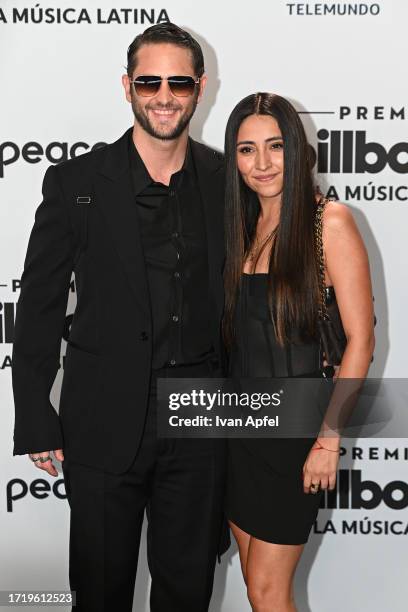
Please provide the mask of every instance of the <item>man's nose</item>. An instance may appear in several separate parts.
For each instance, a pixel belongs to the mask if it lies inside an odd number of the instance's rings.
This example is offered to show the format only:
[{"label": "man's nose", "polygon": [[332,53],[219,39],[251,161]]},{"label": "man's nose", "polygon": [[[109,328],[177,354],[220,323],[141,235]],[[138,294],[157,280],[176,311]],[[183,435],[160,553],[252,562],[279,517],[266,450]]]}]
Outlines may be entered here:
[{"label": "man's nose", "polygon": [[172,102],[173,100],[173,96],[170,89],[167,79],[163,79],[160,86],[159,90],[155,97],[156,101],[161,103],[161,104],[165,105]]}]

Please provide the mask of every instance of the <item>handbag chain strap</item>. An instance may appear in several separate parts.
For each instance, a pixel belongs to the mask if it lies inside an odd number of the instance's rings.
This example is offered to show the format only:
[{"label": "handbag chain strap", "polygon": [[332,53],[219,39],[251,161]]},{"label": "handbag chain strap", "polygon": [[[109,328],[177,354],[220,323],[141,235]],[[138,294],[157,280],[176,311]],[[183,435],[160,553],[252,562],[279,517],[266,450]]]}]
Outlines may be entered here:
[{"label": "handbag chain strap", "polygon": [[318,313],[319,319],[328,320],[329,316],[327,310],[325,294],[325,270],[323,246],[322,231],[323,233],[323,225],[322,220],[324,208],[328,200],[322,196],[317,204],[317,207],[315,215],[315,224],[314,228],[315,238],[315,245],[318,265],[319,283],[319,290],[320,298],[318,308]]}]

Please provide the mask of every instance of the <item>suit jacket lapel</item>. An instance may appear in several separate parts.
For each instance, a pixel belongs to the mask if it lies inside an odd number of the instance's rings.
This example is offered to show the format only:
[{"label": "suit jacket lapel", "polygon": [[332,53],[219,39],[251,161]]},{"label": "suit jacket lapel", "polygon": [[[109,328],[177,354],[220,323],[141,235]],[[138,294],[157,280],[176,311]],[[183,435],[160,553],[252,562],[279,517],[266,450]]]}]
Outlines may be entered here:
[{"label": "suit jacket lapel", "polygon": [[208,262],[210,290],[213,297],[220,317],[223,309],[223,287],[222,272],[224,257],[224,189],[223,155],[191,140],[191,146],[196,169],[200,192],[204,207],[207,238]]},{"label": "suit jacket lapel", "polygon": [[95,184],[96,204],[104,217],[113,238],[114,245],[123,265],[124,271],[130,286],[141,310],[150,318],[150,304],[146,269],[141,239],[138,215],[131,178],[128,151],[128,137],[133,128],[129,128],[121,138],[107,147],[105,156],[99,168]]}]

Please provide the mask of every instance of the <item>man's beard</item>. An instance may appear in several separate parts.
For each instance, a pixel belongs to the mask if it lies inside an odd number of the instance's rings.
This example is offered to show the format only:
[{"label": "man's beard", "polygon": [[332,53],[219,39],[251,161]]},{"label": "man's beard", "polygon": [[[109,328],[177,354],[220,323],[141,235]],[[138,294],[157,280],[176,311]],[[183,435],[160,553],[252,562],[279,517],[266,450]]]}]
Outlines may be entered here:
[{"label": "man's beard", "polygon": [[[189,123],[196,109],[197,105],[198,92],[193,97],[191,107],[185,111],[174,128],[169,132],[162,132],[156,129],[150,120],[145,110],[141,108],[134,96],[132,94],[132,108],[135,118],[141,127],[150,135],[155,138],[163,140],[172,140],[178,138],[183,132]],[[169,104],[165,105],[156,105],[151,107],[147,106],[147,109],[168,110],[179,110],[179,108]]]}]

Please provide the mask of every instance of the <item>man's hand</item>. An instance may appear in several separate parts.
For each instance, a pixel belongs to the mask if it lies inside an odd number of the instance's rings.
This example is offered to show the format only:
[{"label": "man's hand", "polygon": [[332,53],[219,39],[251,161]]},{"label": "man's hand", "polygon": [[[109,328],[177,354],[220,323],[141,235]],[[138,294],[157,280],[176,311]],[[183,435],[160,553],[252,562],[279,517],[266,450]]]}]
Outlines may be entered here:
[{"label": "man's hand", "polygon": [[[36,461],[35,460],[34,465],[38,468],[48,472],[52,476],[57,476],[58,472],[55,467],[50,456],[51,451],[45,451],[40,453],[30,453],[29,456],[31,459],[35,459],[39,457],[45,458],[46,457],[50,457],[46,462]],[[55,458],[60,462],[64,460],[63,449],[58,449],[53,451]]]}]

